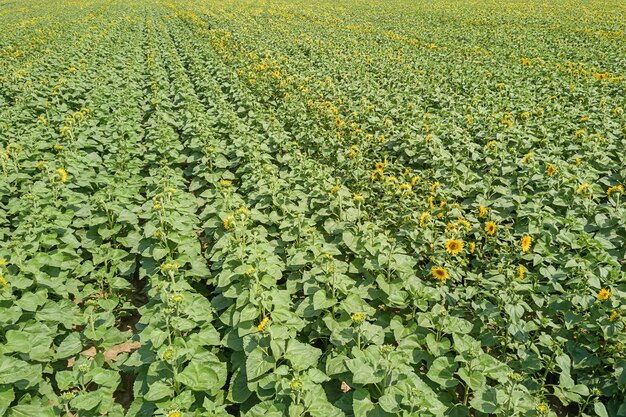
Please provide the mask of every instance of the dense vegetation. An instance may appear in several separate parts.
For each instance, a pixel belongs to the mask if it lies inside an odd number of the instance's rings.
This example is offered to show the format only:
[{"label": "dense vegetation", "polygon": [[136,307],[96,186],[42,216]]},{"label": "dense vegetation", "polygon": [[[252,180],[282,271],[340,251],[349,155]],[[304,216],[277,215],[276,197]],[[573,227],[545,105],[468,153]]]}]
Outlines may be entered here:
[{"label": "dense vegetation", "polygon": [[624,185],[626,181],[626,6],[621,0],[492,2],[486,0],[438,1],[282,0],[278,1],[114,0],[0,2],[0,416],[330,417],[435,416],[626,416],[626,211]]}]

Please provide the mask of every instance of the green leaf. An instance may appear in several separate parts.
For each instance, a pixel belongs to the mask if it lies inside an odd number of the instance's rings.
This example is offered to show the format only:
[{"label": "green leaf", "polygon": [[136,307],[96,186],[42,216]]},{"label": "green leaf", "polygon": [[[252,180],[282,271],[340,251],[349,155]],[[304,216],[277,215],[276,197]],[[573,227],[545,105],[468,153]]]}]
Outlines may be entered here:
[{"label": "green leaf", "polygon": [[458,374],[461,379],[474,391],[478,391],[483,390],[486,384],[486,379],[484,375],[480,372],[475,370],[470,370],[464,366],[458,370]]},{"label": "green leaf", "polygon": [[72,407],[81,410],[90,410],[94,408],[100,404],[102,400],[102,393],[95,391],[91,391],[93,392],[82,393],[73,398],[70,403]]},{"label": "green leaf", "polygon": [[70,333],[61,343],[57,349],[57,353],[56,355],[57,359],[61,359],[69,357],[74,355],[78,353],[82,350],[82,344],[78,333]]},{"label": "green leaf", "polygon": [[182,372],[178,374],[177,381],[189,387],[195,391],[206,391],[214,393],[218,392],[221,387],[223,387],[226,381],[226,364],[222,362],[213,354],[204,354],[201,360],[194,359],[188,364]]},{"label": "green leaf", "polygon": [[600,417],[609,417],[608,413],[604,404],[598,401],[594,403],[594,410],[597,416]]},{"label": "green leaf", "polygon": [[315,367],[319,358],[322,354],[322,350],[300,342],[294,339],[290,339],[287,345],[287,348],[284,357],[291,362],[293,369],[304,370],[311,367]]},{"label": "green leaf", "polygon": [[151,384],[148,391],[144,396],[144,400],[149,401],[157,401],[167,397],[173,396],[174,392],[173,388],[169,385],[162,381],[156,381]]},{"label": "green leaf", "polygon": [[431,380],[446,388],[451,388],[457,385],[460,382],[454,378],[454,374],[457,368],[457,365],[451,357],[440,357],[435,359],[429,369],[427,375]]},{"label": "green leaf", "polygon": [[42,365],[31,365],[28,363],[15,358],[11,358],[4,356],[0,356],[0,384],[18,384],[29,387],[36,385],[42,378]]},{"label": "green leaf", "polygon": [[7,331],[5,336],[7,340],[5,347],[8,351],[17,352],[27,353],[32,350],[31,337],[26,333],[20,331],[10,330]]},{"label": "green leaf", "polygon": [[25,404],[23,405],[19,405],[12,407],[9,417],[55,417],[55,413],[52,407],[48,406],[32,405]]},{"label": "green leaf", "polygon": [[5,415],[6,411],[15,398],[14,388],[8,385],[4,385],[0,387],[0,415]]},{"label": "green leaf", "polygon": [[244,414],[244,417],[286,417],[286,408],[284,404],[271,401],[267,401],[256,405],[250,409],[247,413]]},{"label": "green leaf", "polygon": [[276,359],[272,356],[266,355],[264,351],[260,347],[256,347],[248,356],[246,359],[246,371],[248,382],[252,381],[258,378],[274,368],[274,364],[276,363]]},{"label": "green leaf", "polygon": [[485,390],[474,393],[474,397],[470,403],[473,408],[483,413],[488,414],[492,414],[496,412],[498,408],[497,392],[495,388],[490,387]]}]

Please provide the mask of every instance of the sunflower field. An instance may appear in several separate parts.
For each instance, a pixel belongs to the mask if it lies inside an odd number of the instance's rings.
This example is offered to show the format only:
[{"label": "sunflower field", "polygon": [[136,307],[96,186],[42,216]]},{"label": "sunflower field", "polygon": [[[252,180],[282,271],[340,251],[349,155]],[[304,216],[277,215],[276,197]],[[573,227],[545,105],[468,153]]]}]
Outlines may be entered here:
[{"label": "sunflower field", "polygon": [[335,417],[626,416],[626,3],[619,0],[600,1],[378,0],[5,0],[0,2],[0,415],[10,417]]}]

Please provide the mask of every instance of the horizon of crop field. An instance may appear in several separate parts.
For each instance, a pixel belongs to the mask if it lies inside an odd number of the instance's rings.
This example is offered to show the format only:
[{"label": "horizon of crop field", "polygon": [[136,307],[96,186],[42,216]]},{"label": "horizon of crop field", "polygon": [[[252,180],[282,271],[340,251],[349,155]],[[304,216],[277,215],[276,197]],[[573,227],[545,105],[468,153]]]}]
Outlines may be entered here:
[{"label": "horizon of crop field", "polygon": [[0,5],[0,415],[10,417],[284,417],[499,417],[626,417],[626,3],[622,1],[462,1],[146,0],[1,1]]}]

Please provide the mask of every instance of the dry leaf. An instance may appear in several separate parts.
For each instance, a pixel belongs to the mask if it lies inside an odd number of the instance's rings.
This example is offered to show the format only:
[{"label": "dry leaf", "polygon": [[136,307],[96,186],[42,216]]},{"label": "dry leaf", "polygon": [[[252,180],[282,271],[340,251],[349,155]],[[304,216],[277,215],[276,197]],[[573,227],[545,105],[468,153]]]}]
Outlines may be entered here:
[{"label": "dry leaf", "polygon": [[104,356],[105,360],[109,361],[114,361],[117,359],[117,355],[121,353],[130,353],[140,347],[142,343],[136,342],[126,342],[112,347],[108,350],[104,352]]},{"label": "dry leaf", "polygon": [[347,392],[351,391],[351,387],[344,381],[342,381],[341,386],[341,388],[340,388],[343,393],[347,393]]},{"label": "dry leaf", "polygon": [[[142,343],[136,342],[127,342],[113,346],[104,352],[104,359],[107,361],[114,361],[117,359],[117,355],[121,353],[130,353],[140,347]],[[83,351],[79,354],[89,358],[96,357],[97,351],[93,346]],[[72,367],[75,362],[75,358],[68,359],[67,368]]]}]

